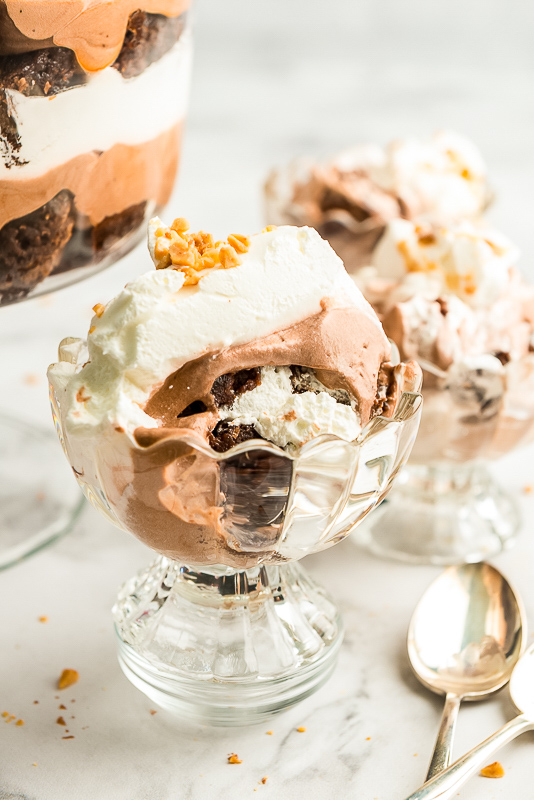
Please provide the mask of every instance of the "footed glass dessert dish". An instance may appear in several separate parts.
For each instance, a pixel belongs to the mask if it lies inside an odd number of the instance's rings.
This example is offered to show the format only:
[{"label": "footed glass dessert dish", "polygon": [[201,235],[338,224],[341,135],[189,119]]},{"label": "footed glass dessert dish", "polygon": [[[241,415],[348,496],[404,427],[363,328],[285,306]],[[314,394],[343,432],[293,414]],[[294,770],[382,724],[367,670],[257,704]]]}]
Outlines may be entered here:
[{"label": "footed glass dessert dish", "polygon": [[402,471],[391,494],[368,524],[358,530],[355,539],[376,554],[414,563],[431,563],[441,565],[484,561],[512,545],[522,520],[515,502],[490,474],[488,463],[531,441],[534,434],[534,357],[529,354],[519,361],[503,364],[493,355],[482,356],[469,370],[466,364],[454,365],[446,372],[424,362],[425,400],[420,429],[409,463]]},{"label": "footed glass dessert dish", "polygon": [[[172,533],[177,508],[189,521],[182,545],[183,558],[173,560],[164,555],[122,588],[113,611],[118,639],[120,664],[127,677],[156,703],[189,719],[221,725],[250,724],[291,706],[315,691],[330,676],[342,638],[342,624],[335,604],[295,561],[340,542],[382,501],[411,450],[419,423],[421,397],[416,388],[399,373],[399,395],[393,415],[373,417],[353,443],[331,435],[317,436],[293,455],[266,441],[246,441],[221,454],[192,436],[139,439],[134,459],[142,479],[113,472],[117,460],[102,459],[98,476],[76,475],[89,500],[114,524],[135,533],[163,553]],[[131,481],[128,511],[120,500],[122,480]],[[213,538],[205,519],[207,508],[219,535]],[[168,514],[152,499],[154,490],[163,495]],[[61,418],[53,393],[54,417]],[[173,479],[163,488],[161,476]]]}]

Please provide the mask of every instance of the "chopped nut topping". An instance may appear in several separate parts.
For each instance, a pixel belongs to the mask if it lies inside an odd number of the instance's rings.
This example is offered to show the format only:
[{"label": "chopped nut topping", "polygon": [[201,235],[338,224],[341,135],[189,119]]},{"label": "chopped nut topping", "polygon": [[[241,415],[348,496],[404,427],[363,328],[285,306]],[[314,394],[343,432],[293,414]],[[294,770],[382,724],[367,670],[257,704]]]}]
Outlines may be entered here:
[{"label": "chopped nut topping", "polygon": [[264,776],[261,780],[262,785],[263,784],[267,784],[266,783],[268,779],[268,776]]},{"label": "chopped nut topping", "polygon": [[242,760],[234,753],[228,755],[228,763],[233,764],[241,764]]},{"label": "chopped nut topping", "polygon": [[105,306],[101,303],[97,303],[92,309],[97,317],[101,317],[105,310]]},{"label": "chopped nut topping", "polygon": [[56,724],[64,726],[66,726],[66,723],[63,716],[59,716],[56,720]]},{"label": "chopped nut topping", "polygon": [[88,333],[91,334],[94,332],[95,328],[95,326],[91,326],[89,329]]},{"label": "chopped nut topping", "polygon": [[170,228],[161,226],[155,230],[156,241],[154,249],[154,253],[157,269],[171,268],[183,272],[185,276],[184,285],[196,285],[205,271],[218,268],[226,269],[237,266],[240,262],[238,254],[246,253],[250,245],[249,237],[237,234],[232,234],[228,237],[228,241],[220,241],[214,242],[212,235],[204,231],[200,231],[196,233],[187,233],[190,224],[184,218],[176,218]]},{"label": "chopped nut topping", "polygon": [[480,774],[481,776],[489,778],[502,778],[505,774],[504,768],[501,763],[496,761],[489,765],[481,769]]},{"label": "chopped nut topping", "polygon": [[67,688],[73,685],[78,682],[79,678],[79,674],[76,670],[70,669],[64,669],[58,681],[58,688],[63,689]]}]

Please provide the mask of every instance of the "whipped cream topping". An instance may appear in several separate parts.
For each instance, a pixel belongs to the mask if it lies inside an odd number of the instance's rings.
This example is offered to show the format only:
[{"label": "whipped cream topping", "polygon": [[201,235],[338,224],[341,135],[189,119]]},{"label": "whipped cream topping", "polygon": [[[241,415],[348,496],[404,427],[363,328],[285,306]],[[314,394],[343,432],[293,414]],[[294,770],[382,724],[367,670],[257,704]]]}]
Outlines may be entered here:
[{"label": "whipped cream topping", "polygon": [[384,148],[374,145],[364,145],[342,152],[332,164],[343,171],[362,171],[382,189],[400,197],[409,210],[411,216],[421,213],[450,219],[477,216],[482,212],[488,199],[487,170],[480,152],[470,140],[452,131],[439,131],[428,141],[409,139],[392,142]]},{"label": "whipped cream topping", "polygon": [[[412,221],[397,219],[390,222],[372,257],[373,273],[367,271],[357,280],[369,282],[373,275],[392,284],[403,284],[404,294],[410,295],[421,294],[427,298],[434,299],[445,293],[453,294],[472,307],[489,307],[505,292],[511,280],[511,268],[519,257],[519,250],[500,232],[482,225],[476,226],[468,221],[449,227],[434,225],[419,225]],[[408,299],[393,293],[389,300]]]},{"label": "whipped cream topping", "polygon": [[262,368],[260,385],[238,397],[231,407],[220,407],[219,412],[220,418],[240,425],[252,425],[261,436],[283,448],[296,449],[316,436],[324,434],[333,434],[347,441],[354,441],[360,432],[359,416],[352,404],[346,405],[339,403],[330,395],[324,386],[320,392],[308,391],[300,393],[293,393],[291,381],[291,370],[287,367],[267,367]]},{"label": "whipped cream topping", "polygon": [[86,84],[49,97],[27,97],[16,91],[6,89],[22,145],[16,156],[21,165],[8,167],[10,163],[9,152],[5,161],[0,160],[0,180],[27,180],[45,174],[50,170],[85,153],[106,151],[116,144],[135,145],[150,141],[171,128],[184,118],[187,106],[192,54],[191,30],[186,30],[171,50],[134,78],[124,79],[118,70],[111,67],[89,75]]},{"label": "whipped cream topping", "polygon": [[380,324],[374,312],[345,271],[342,263],[329,246],[312,228],[280,227],[251,237],[249,251],[241,255],[239,264],[229,269],[212,269],[194,286],[184,286],[184,273],[169,268],[147,273],[128,284],[99,316],[93,318],[88,341],[88,353],[74,364],[71,356],[77,345],[69,340],[68,351],[60,347],[60,363],[49,367],[49,377],[60,398],[63,422],[68,432],[90,438],[99,430],[119,427],[131,435],[137,427],[153,428],[161,424],[142,410],[154,390],[184,365],[206,354],[269,336],[321,311],[324,299],[343,308],[358,308],[380,332]]}]

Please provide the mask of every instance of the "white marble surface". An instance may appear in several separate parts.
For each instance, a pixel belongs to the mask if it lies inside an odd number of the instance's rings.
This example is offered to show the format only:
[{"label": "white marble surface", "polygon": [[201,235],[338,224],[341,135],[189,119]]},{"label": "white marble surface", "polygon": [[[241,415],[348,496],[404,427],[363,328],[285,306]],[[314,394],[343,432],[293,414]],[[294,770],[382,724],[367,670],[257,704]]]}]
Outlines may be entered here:
[{"label": "white marble surface", "polygon": [[[126,681],[117,665],[109,610],[118,585],[152,557],[142,545],[108,526],[92,509],[86,509],[75,530],[61,542],[0,576],[1,641],[0,682],[1,707],[26,720],[23,727],[0,723],[0,798],[16,800],[188,800],[258,796],[288,800],[356,797],[362,800],[401,800],[422,781],[439,720],[440,701],[418,686],[408,668],[403,644],[413,606],[438,570],[383,563],[357,550],[350,540],[306,563],[335,596],[344,612],[347,633],[336,675],[313,698],[269,723],[251,729],[209,729],[184,726],[162,711],[150,715],[151,704]],[[273,0],[265,4],[199,0],[197,12],[197,61],[181,181],[170,211],[219,234],[263,227],[259,187],[267,166],[300,153],[324,153],[359,139],[428,133],[436,127],[452,126],[474,137],[490,162],[499,199],[491,215],[522,246],[526,271],[534,254],[531,219],[533,215],[534,122],[531,43],[534,7],[525,3],[400,0],[333,0],[327,5],[301,0]],[[85,333],[94,303],[107,300],[126,280],[149,266],[142,248],[108,272],[52,296],[0,310],[1,407],[50,427],[44,372],[61,337]],[[534,628],[533,537],[529,522],[534,502],[520,490],[534,480],[532,448],[497,465],[496,472],[522,503],[527,521],[515,549],[495,560],[521,590]],[[499,754],[507,775],[496,782],[475,776],[459,795],[474,800],[531,800],[532,735],[526,735]],[[506,690],[491,701],[462,708],[455,752],[460,754],[514,714]],[[80,670],[80,683],[56,700],[55,679],[66,665]],[[75,739],[62,741],[64,730],[54,722],[62,712]],[[228,753],[237,752],[243,764],[228,765]],[[57,708],[66,699],[67,712]]]}]

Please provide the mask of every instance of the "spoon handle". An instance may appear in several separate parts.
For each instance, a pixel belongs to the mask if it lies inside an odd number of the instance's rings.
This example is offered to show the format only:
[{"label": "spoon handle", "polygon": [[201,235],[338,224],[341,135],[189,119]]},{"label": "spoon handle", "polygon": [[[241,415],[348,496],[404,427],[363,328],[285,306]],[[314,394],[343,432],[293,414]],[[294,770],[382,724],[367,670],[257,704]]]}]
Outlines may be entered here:
[{"label": "spoon handle", "polygon": [[455,762],[447,769],[436,776],[406,799],[409,800],[446,800],[479,768],[500,748],[523,732],[534,727],[533,723],[523,715],[519,715],[495,733]]},{"label": "spoon handle", "polygon": [[453,743],[456,723],[461,701],[461,697],[453,693],[447,693],[439,730],[433,754],[430,763],[426,779],[428,781],[436,775],[448,767],[451,762]]}]

